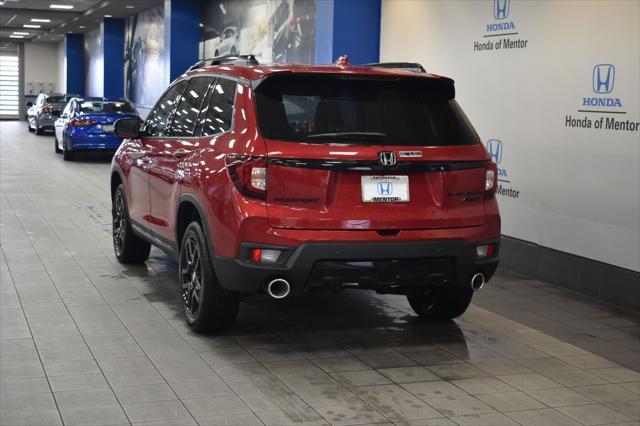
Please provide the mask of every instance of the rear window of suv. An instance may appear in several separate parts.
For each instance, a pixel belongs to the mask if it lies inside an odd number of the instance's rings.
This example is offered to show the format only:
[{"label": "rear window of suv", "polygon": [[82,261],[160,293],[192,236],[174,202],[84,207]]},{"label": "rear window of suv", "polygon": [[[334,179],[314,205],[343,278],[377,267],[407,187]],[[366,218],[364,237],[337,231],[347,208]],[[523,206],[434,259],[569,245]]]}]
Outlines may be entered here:
[{"label": "rear window of suv", "polygon": [[469,145],[478,143],[477,134],[454,98],[453,81],[421,78],[360,78],[335,76],[293,75],[268,76],[256,89],[257,112],[261,135],[268,139],[313,143],[341,143],[367,145],[429,146]]}]

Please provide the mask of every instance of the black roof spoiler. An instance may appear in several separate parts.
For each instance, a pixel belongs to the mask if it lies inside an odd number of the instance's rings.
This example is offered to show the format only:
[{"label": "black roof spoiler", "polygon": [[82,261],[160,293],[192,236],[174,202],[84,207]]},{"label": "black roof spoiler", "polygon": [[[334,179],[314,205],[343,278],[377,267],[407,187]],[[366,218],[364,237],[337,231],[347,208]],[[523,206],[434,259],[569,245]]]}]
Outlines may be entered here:
[{"label": "black roof spoiler", "polygon": [[220,65],[235,65],[246,66],[259,65],[255,55],[224,55],[216,57],[204,59],[196,63],[189,68],[189,71],[207,66]]},{"label": "black roof spoiler", "polygon": [[364,66],[373,67],[386,68],[399,69],[413,72],[422,73],[426,73],[425,69],[422,65],[418,63],[406,62],[386,62],[382,63],[374,63],[364,64]]}]

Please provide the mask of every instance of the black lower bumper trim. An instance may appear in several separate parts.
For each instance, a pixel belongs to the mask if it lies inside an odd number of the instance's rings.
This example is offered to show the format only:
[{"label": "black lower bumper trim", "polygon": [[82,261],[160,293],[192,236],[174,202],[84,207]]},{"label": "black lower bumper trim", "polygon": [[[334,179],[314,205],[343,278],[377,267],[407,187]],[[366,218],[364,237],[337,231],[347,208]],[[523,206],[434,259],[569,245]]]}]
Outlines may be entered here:
[{"label": "black lower bumper trim", "polygon": [[[354,279],[349,274],[366,278],[357,288],[371,288],[383,291],[394,286],[406,286],[424,283],[436,283],[438,275],[449,285],[468,285],[472,275],[477,272],[483,272],[488,280],[499,266],[497,257],[487,260],[480,261],[475,258],[473,247],[461,240],[439,240],[434,241],[390,242],[304,243],[295,249],[284,264],[267,266],[231,258],[217,257],[213,259],[214,267],[220,284],[224,289],[246,293],[254,293],[261,292],[266,281],[275,278],[285,278],[291,285],[293,294],[301,293],[312,287],[327,284],[323,274],[335,274],[337,264],[340,274],[327,285],[331,286],[342,279]],[[251,244],[244,243],[240,251],[246,250]],[[400,277],[389,279],[394,272]],[[367,266],[361,262],[369,262],[372,266]],[[372,275],[372,271],[378,271],[377,275]]]}]

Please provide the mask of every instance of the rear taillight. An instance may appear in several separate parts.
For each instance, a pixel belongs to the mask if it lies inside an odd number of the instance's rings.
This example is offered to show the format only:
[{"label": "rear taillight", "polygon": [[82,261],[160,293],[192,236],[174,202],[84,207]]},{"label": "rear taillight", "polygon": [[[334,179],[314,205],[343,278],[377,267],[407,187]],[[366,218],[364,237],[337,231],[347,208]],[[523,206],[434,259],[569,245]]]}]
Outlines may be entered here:
[{"label": "rear taillight", "polygon": [[261,157],[255,157],[239,155],[227,155],[225,158],[225,163],[230,176],[235,186],[241,194],[254,198],[262,199],[266,199],[267,175],[267,163],[265,159]]},{"label": "rear taillight", "polygon": [[96,120],[86,119],[73,119],[69,121],[69,126],[74,127],[87,127],[96,124],[97,122]]},{"label": "rear taillight", "polygon": [[480,245],[476,246],[476,254],[477,258],[481,259],[485,258],[489,258],[494,256],[496,252],[496,245],[492,243],[488,244]]},{"label": "rear taillight", "polygon": [[54,108],[53,108],[50,106],[45,106],[42,108],[42,112],[45,113],[50,113],[54,112]]},{"label": "rear taillight", "polygon": [[492,197],[495,194],[497,186],[497,167],[496,163],[492,162],[488,162],[485,177],[485,192],[488,197]]}]

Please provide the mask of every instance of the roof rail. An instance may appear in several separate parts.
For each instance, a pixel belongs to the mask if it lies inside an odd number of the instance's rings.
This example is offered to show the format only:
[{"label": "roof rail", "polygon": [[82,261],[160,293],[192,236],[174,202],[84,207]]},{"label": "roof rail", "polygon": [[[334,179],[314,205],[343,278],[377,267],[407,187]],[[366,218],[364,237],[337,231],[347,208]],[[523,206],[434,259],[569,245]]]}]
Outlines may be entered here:
[{"label": "roof rail", "polygon": [[259,65],[259,64],[254,54],[247,55],[225,55],[212,58],[208,58],[200,61],[196,63],[189,68],[189,71],[206,66],[221,65],[225,64],[245,66],[254,65]]},{"label": "roof rail", "polygon": [[382,63],[376,63],[364,64],[364,66],[374,67],[387,68],[399,69],[413,72],[422,73],[426,73],[425,69],[422,65],[418,63],[408,62],[386,62]]}]

